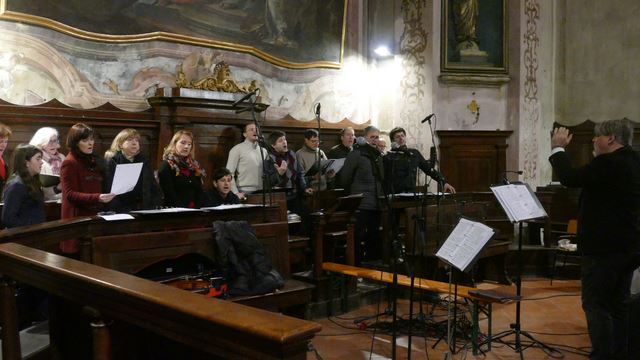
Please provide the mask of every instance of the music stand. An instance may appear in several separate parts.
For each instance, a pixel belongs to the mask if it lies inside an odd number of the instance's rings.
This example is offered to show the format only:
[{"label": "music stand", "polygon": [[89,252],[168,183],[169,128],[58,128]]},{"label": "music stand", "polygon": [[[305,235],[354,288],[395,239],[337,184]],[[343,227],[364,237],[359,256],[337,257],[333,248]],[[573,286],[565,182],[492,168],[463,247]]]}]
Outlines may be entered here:
[{"label": "music stand", "polygon": [[[510,324],[510,329],[497,334],[487,341],[501,341],[514,350],[520,354],[520,359],[524,359],[523,354],[523,350],[535,346],[540,347],[551,353],[561,353],[556,349],[537,340],[529,333],[521,329],[521,305],[523,260],[522,259],[522,246],[523,222],[529,220],[547,217],[548,215],[533,192],[527,184],[514,183],[491,187],[492,191],[512,223],[518,223],[518,238],[517,261],[516,286],[516,316],[515,323]],[[502,341],[500,339],[515,334],[515,344],[513,345]],[[521,340],[522,335],[527,338],[532,342],[523,348]]]},{"label": "music stand", "polygon": [[[453,275],[454,268],[462,272],[470,271],[491,238],[495,232],[493,229],[479,222],[475,222],[466,218],[462,217],[447,238],[435,255],[449,266],[449,291],[448,295],[451,300],[449,301],[447,321],[447,339],[448,349],[445,355],[445,359],[450,359],[453,351],[451,324],[451,301],[455,303],[456,299],[452,292]],[[456,297],[457,295],[457,282],[456,285]]]}]

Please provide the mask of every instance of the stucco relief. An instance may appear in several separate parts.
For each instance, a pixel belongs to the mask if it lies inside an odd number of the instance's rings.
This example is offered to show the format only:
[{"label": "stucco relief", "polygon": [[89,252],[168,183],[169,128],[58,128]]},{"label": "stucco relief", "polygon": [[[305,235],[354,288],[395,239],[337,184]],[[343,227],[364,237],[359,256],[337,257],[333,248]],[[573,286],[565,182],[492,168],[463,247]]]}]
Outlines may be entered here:
[{"label": "stucco relief", "polygon": [[523,55],[524,71],[524,82],[523,86],[524,94],[522,99],[523,115],[520,127],[520,131],[521,148],[523,152],[522,161],[524,173],[523,178],[525,182],[532,184],[537,184],[539,176],[538,171],[539,133],[541,118],[541,106],[538,94],[538,70],[539,64],[538,53],[538,49],[540,41],[538,33],[537,23],[540,18],[540,5],[537,0],[525,0],[524,7],[526,26],[523,37],[524,47]]},{"label": "stucco relief", "polygon": [[425,94],[427,90],[428,69],[427,68],[426,53],[428,42],[428,34],[425,28],[423,16],[426,4],[424,0],[415,1],[405,0],[402,3],[402,11],[404,27],[400,40],[400,53],[402,57],[402,78],[400,83],[401,93],[400,116],[397,125],[402,126],[407,131],[408,143],[417,148],[424,154],[432,143],[424,141],[425,135],[429,135],[426,125],[420,124],[420,118],[425,116],[428,109]]},{"label": "stucco relief", "polygon": [[[270,119],[292,118],[303,121],[313,120],[313,104],[322,101],[322,118],[332,123],[346,119],[359,124],[369,120],[368,103],[361,98],[362,89],[367,78],[366,67],[361,61],[346,60],[342,70],[328,69],[291,70],[277,67],[248,55],[181,44],[175,44],[158,41],[138,44],[104,44],[86,41],[28,25],[0,22],[0,41],[2,52],[18,56],[23,72],[30,78],[16,82],[15,72],[20,70],[9,61],[5,67],[0,69],[0,86],[4,77],[5,86],[0,87],[1,97],[5,100],[14,103],[31,105],[48,101],[54,98],[71,106],[83,108],[93,108],[108,102],[124,110],[137,111],[149,108],[146,98],[154,95],[157,88],[175,86],[176,65],[191,59],[214,64],[220,60],[228,63],[237,81],[244,84],[255,80],[260,85],[262,101],[271,105],[265,115]],[[13,90],[20,84],[20,95]],[[24,93],[31,94],[27,103]]]}]

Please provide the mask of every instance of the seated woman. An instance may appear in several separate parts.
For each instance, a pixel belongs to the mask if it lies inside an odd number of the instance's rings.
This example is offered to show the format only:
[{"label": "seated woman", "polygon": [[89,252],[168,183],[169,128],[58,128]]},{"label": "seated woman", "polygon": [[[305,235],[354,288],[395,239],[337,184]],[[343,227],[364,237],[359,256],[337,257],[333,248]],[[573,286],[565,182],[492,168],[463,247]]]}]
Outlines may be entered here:
[{"label": "seated woman", "polygon": [[10,128],[4,124],[0,123],[0,196],[3,190],[5,186],[4,186],[9,175],[10,175],[8,163],[5,161],[3,156],[8,144],[9,137],[11,136],[12,132]]},{"label": "seated woman", "polygon": [[[37,147],[42,150],[43,156],[42,158],[44,162],[40,173],[44,175],[54,175],[59,176],[60,174],[61,165],[65,158],[63,154],[59,152],[60,145],[58,132],[56,129],[49,127],[45,127],[38,129],[31,139],[29,144]],[[43,188],[45,200],[56,200],[61,198],[62,189],[59,183],[58,185]]]},{"label": "seated woman", "polygon": [[148,160],[144,155],[140,153],[140,135],[136,129],[128,128],[121,131],[114,139],[109,150],[105,151],[105,159],[107,163],[106,170],[106,189],[110,189],[112,185],[116,167],[119,164],[143,163],[140,176],[134,189],[127,193],[118,195],[108,204],[108,208],[113,211],[120,212],[127,212],[133,210],[153,209],[161,205],[161,199],[160,190],[153,173],[153,170]]},{"label": "seated woman", "polygon": [[224,204],[239,204],[240,200],[237,195],[232,192],[231,189],[232,176],[230,172],[227,168],[220,168],[213,172],[213,182],[214,188],[208,193],[209,206],[218,206]]},{"label": "seated woman", "polygon": [[4,205],[2,209],[2,223],[8,228],[31,225],[41,223],[46,220],[46,215],[44,205],[44,196],[38,174],[40,173],[43,162],[43,154],[40,149],[32,145],[21,144],[14,150],[13,159],[13,171],[6,185],[4,193]]},{"label": "seated woman", "polygon": [[160,166],[158,174],[160,185],[164,195],[164,206],[176,207],[199,208],[206,203],[204,200],[205,196],[202,185],[202,179],[205,175],[204,170],[194,158],[194,152],[193,133],[188,130],[181,130],[176,132],[170,142],[164,150],[163,159]]}]

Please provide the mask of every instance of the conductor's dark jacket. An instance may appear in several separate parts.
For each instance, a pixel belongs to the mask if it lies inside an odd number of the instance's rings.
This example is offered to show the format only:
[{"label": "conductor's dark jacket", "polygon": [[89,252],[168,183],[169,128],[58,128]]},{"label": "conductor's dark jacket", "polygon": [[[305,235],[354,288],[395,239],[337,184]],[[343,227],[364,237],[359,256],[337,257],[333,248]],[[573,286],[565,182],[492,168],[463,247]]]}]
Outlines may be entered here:
[{"label": "conductor's dark jacket", "polygon": [[554,153],[549,159],[562,184],[569,187],[583,187],[579,203],[578,228],[578,248],[586,255],[602,255],[606,254],[638,252],[640,248],[640,226],[639,222],[640,208],[640,156],[630,147],[624,147],[610,153],[600,155],[593,159],[589,164],[579,168],[573,168],[565,151]]}]

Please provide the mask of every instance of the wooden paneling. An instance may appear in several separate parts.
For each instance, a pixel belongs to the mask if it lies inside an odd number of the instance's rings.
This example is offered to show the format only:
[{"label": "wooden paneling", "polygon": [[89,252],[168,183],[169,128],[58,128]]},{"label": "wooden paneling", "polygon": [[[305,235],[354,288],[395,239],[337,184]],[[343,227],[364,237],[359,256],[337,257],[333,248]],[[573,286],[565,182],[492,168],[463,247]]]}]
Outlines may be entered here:
[{"label": "wooden paneling", "polygon": [[453,185],[459,191],[487,191],[491,185],[499,182],[506,168],[506,158],[507,138],[511,135],[512,131],[436,131],[440,141],[440,168],[449,183]]},{"label": "wooden paneling", "polygon": [[[190,129],[195,133],[196,158],[210,175],[216,168],[226,166],[229,149],[242,141],[242,127],[252,121],[250,113],[236,114],[230,107],[230,103],[212,100],[156,97],[148,99],[153,108],[139,112],[130,112],[119,109],[109,103],[93,109],[78,109],[70,107],[55,100],[36,106],[21,106],[8,103],[0,100],[0,121],[12,128],[13,134],[4,155],[5,160],[10,161],[13,149],[20,143],[27,143],[38,128],[46,126],[56,128],[60,134],[62,154],[68,153],[65,144],[68,129],[75,123],[84,122],[94,129],[96,153],[102,155],[110,146],[113,139],[118,132],[127,127],[136,128],[141,134],[141,152],[150,158],[156,170],[161,160],[163,150],[170,140],[174,132],[180,129]],[[289,117],[265,120],[263,114],[258,114],[265,137],[274,130],[286,131],[290,149],[297,150],[303,145],[303,134],[306,129],[319,127],[317,121],[301,122]],[[321,120],[320,124],[323,143],[321,147],[326,151],[339,142],[339,132],[342,128],[350,126],[360,130],[368,124],[357,125],[345,120],[335,123],[331,123]],[[211,176],[205,182],[206,189],[211,187]]]}]

